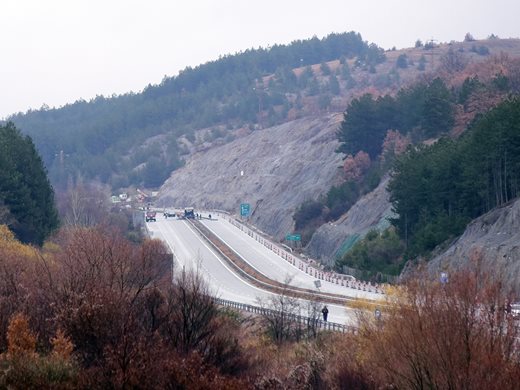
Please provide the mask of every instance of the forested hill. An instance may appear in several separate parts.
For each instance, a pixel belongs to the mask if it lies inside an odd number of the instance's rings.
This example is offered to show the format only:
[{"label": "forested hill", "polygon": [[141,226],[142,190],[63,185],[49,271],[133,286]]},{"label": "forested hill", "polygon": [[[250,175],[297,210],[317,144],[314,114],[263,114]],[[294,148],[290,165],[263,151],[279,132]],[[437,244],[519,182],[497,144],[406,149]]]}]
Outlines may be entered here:
[{"label": "forested hill", "polygon": [[[309,96],[325,95],[320,102],[324,109],[330,104],[331,94],[339,94],[339,85],[335,75],[331,75],[325,62],[336,59],[355,59],[359,66],[373,67],[385,59],[383,50],[373,44],[369,45],[357,32],[331,34],[322,39],[315,38],[296,41],[288,45],[276,45],[267,49],[259,48],[224,57],[193,68],[188,67],[174,77],[167,77],[158,85],[149,85],[140,93],[133,93],[107,98],[100,96],[90,101],[79,101],[57,109],[44,107],[40,110],[17,114],[9,118],[25,133],[32,137],[49,171],[55,186],[65,185],[69,177],[79,173],[87,179],[97,178],[117,188],[130,185],[159,186],[182,162],[182,155],[187,152],[178,141],[181,136],[194,141],[194,130],[216,126],[209,137],[225,139],[234,130],[243,127],[267,126],[286,120],[290,110],[302,110],[301,91],[306,89]],[[326,89],[320,86],[311,68],[306,65],[322,64],[322,71],[331,77]],[[298,79],[292,69],[306,67]],[[265,77],[274,75],[269,81]],[[153,141],[146,141],[158,135]]]}]

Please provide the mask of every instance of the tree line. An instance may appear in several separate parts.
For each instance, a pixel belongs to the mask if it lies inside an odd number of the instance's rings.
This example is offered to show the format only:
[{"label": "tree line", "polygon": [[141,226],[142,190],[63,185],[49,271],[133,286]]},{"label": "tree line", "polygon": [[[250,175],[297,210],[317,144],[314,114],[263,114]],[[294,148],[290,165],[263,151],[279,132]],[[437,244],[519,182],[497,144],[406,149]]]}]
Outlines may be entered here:
[{"label": "tree line", "polygon": [[[376,63],[384,60],[384,53],[375,45],[368,45],[357,32],[328,35],[322,39],[315,38],[295,41],[287,45],[275,45],[269,48],[250,49],[233,55],[228,55],[193,68],[188,67],[173,77],[165,77],[159,85],[149,85],[141,92],[109,97],[99,96],[88,102],[81,100],[57,109],[47,107],[14,115],[9,119],[33,138],[50,173],[51,181],[64,188],[70,175],[76,176],[78,172],[86,179],[96,178],[115,187],[135,185],[159,186],[172,171],[182,165],[183,150],[178,146],[178,139],[183,136],[193,139],[195,130],[226,123],[232,128],[261,122],[264,116],[260,111],[268,113],[270,119],[285,114],[294,103],[288,101],[285,93],[298,87],[292,69],[337,59],[359,57],[361,63]],[[262,76],[277,74],[269,92],[263,84]],[[317,87],[314,75],[304,86],[310,90]],[[143,145],[144,141],[156,135],[162,135],[157,141]],[[331,76],[330,89],[337,89],[337,80]],[[278,113],[273,107],[282,107],[282,113]]]},{"label": "tree line", "polygon": [[419,83],[409,88],[401,89],[395,97],[387,95],[374,98],[370,93],[353,100],[346,109],[343,120],[337,134],[340,145],[337,152],[354,155],[361,151],[367,152],[372,160],[376,159],[381,153],[383,148],[383,142],[389,130],[397,130],[404,134],[412,133],[416,141],[435,137],[450,130],[454,123],[454,97],[442,79],[436,78],[428,83]]},{"label": "tree line", "polygon": [[[336,260],[336,267],[340,270],[345,266],[357,268],[369,279],[384,277],[381,272],[397,276],[407,259],[429,255],[435,247],[461,234],[469,221],[518,196],[517,186],[516,137],[518,130],[516,124],[516,89],[513,85],[515,71],[507,76],[500,72],[493,75],[487,75],[487,82],[481,81],[477,75],[467,76],[458,87],[447,88],[446,84],[439,78],[401,90],[394,96],[382,96],[375,99],[369,95],[354,99],[347,109],[338,133],[340,144],[338,151],[347,154],[344,165],[345,181],[339,188],[350,188],[366,181],[369,174],[378,166],[382,175],[386,170],[391,173],[392,179],[388,188],[397,217],[392,220],[393,228],[385,232],[372,231]],[[337,204],[346,206],[344,212],[358,199],[349,192],[338,191],[338,187],[333,187],[329,193],[335,197]],[[360,177],[358,156],[367,150],[372,166]],[[458,139],[449,134],[455,124],[456,111],[459,129],[461,118],[467,125],[464,135]],[[435,142],[431,147],[422,142],[428,139]],[[402,242],[396,242],[396,233]]]},{"label": "tree line", "polygon": [[389,189],[394,210],[399,215],[392,222],[398,229],[400,236],[406,241],[410,255],[424,254],[447,239],[459,235],[469,221],[518,197],[519,193],[520,165],[520,98],[514,96],[498,105],[472,124],[466,133],[458,140],[444,138],[430,146],[412,147],[395,162]]}]

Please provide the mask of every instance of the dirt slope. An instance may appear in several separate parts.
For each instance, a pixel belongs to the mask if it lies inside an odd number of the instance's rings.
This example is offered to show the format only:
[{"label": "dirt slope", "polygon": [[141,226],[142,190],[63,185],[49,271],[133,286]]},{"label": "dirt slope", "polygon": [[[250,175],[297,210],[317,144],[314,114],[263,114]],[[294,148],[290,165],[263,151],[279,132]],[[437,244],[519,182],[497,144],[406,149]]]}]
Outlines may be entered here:
[{"label": "dirt slope", "polygon": [[307,246],[307,250],[310,256],[332,266],[336,256],[340,255],[352,247],[355,242],[366,234],[371,229],[375,227],[383,228],[389,225],[387,217],[391,216],[391,205],[389,201],[389,194],[386,190],[389,178],[387,177],[381,181],[379,185],[375,190],[361,198],[351,209],[336,222],[322,225],[315,233]]},{"label": "dirt slope", "polygon": [[494,210],[476,219],[470,223],[461,237],[457,240],[443,253],[437,256],[428,263],[428,267],[431,272],[440,272],[465,265],[473,258],[481,256],[483,260],[483,264],[489,271],[500,275],[506,283],[516,288],[520,295],[520,199],[503,207]]},{"label": "dirt slope", "polygon": [[279,238],[292,231],[294,210],[305,200],[314,199],[327,191],[332,184],[336,184],[341,172],[342,155],[335,153],[338,143],[335,133],[342,118],[342,114],[330,114],[317,117],[303,118],[270,128],[255,131],[249,135],[227,144],[196,153],[190,156],[184,167],[174,172],[161,188],[157,204],[161,206],[193,206],[197,208],[221,209],[238,213],[240,203],[251,203],[251,222],[273,236]]}]

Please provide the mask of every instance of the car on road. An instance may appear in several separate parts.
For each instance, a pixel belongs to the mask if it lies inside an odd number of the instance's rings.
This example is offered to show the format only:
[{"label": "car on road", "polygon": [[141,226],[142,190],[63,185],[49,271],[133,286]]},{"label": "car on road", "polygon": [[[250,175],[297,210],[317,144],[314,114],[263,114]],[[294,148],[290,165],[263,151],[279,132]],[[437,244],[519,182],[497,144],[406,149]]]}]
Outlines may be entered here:
[{"label": "car on road", "polygon": [[152,222],[150,221],[156,222],[156,212],[154,211],[147,211],[145,215],[145,218],[146,222]]}]

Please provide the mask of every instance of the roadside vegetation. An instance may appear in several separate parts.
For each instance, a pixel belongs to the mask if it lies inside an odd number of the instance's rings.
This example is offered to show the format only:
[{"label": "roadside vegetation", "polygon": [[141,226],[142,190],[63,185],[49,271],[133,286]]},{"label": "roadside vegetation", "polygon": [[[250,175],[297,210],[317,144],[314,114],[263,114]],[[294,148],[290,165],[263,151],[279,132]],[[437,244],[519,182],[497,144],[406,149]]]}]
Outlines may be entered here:
[{"label": "roadside vegetation", "polygon": [[[20,388],[101,389],[111,388],[284,389],[339,389],[422,388],[460,388],[515,389],[520,372],[519,329],[510,310],[512,291],[505,290],[499,276],[481,272],[481,258],[477,252],[469,269],[449,271],[449,278],[441,283],[425,274],[418,274],[401,286],[388,291],[388,301],[381,304],[381,317],[363,308],[358,309],[358,331],[344,334],[321,331],[315,327],[302,327],[292,315],[301,314],[314,319],[319,318],[321,305],[316,301],[305,307],[284,292],[270,301],[258,303],[272,311],[262,316],[247,315],[217,306],[201,274],[172,268],[172,256],[161,241],[146,239],[131,241],[116,220],[98,211],[101,190],[76,183],[65,197],[60,208],[64,223],[38,247],[21,242],[6,224],[0,224],[0,389]],[[377,233],[372,233],[373,248],[382,246]]]},{"label": "roadside vegetation", "polygon": [[[160,242],[147,239],[137,246],[117,233],[100,227],[65,229],[39,249],[20,244],[4,225],[1,229],[0,250],[2,299],[0,305],[0,388],[138,388],[265,389],[338,388],[342,389],[419,388],[426,383],[431,387],[461,389],[471,386],[492,389],[514,389],[520,372],[520,356],[516,339],[519,335],[509,308],[510,292],[504,290],[500,281],[480,271],[478,253],[471,268],[450,273],[448,282],[444,284],[420,274],[389,294],[380,318],[364,310],[358,311],[359,329],[357,333],[336,333],[300,328],[283,313],[301,312],[294,300],[282,295],[274,302],[265,302],[266,307],[281,311],[279,316],[256,317],[220,308],[209,295],[206,284],[199,274],[175,270],[171,275],[171,257]],[[317,308],[309,307],[308,315],[320,317]]]},{"label": "roadside vegetation", "polygon": [[[331,188],[325,197],[304,203],[295,213],[295,230],[305,232],[304,237],[309,241],[315,230],[325,222],[337,219],[349,210],[361,196],[375,188],[382,176],[389,175],[391,179],[387,188],[396,217],[391,220],[392,230],[370,233],[335,262],[339,271],[345,266],[359,270],[358,277],[370,280],[379,280],[385,274],[397,276],[407,260],[430,257],[431,253],[460,235],[471,220],[518,197],[518,139],[520,132],[518,128],[520,80],[517,75],[520,62],[506,58],[497,58],[481,67],[467,71],[458,54],[452,51],[443,56],[443,78],[437,77],[401,90],[394,96],[385,95],[375,98],[368,94],[352,101],[345,112],[343,122],[338,130],[339,152],[345,155],[342,183]],[[379,255],[381,247],[394,248],[383,256]],[[401,243],[396,246],[393,237],[397,234]],[[313,212],[307,211],[311,205]]]}]

